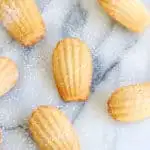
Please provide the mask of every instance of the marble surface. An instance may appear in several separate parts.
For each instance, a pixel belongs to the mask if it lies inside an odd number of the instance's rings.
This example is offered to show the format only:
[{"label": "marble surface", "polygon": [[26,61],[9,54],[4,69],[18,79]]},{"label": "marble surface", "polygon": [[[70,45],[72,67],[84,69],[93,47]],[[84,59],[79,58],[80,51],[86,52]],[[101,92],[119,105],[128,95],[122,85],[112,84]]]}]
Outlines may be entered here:
[{"label": "marble surface", "polygon": [[[36,150],[37,147],[28,134],[27,120],[33,108],[37,107],[39,105],[47,104],[56,106],[66,113],[76,129],[80,139],[81,146],[81,150],[150,150],[150,119],[132,124],[123,124],[113,121],[108,115],[106,109],[106,103],[108,98],[115,89],[121,86],[131,84],[143,82],[150,80],[150,46],[149,42],[150,36],[150,28],[143,33],[137,34],[130,32],[109,18],[105,13],[102,8],[98,6],[96,0],[62,0],[37,0],[37,3],[40,9],[47,28],[47,33],[45,39],[33,47],[31,48],[23,48],[9,37],[1,25],[0,30],[0,56],[7,56],[13,59],[18,65],[20,72],[20,78],[15,88],[11,90],[8,94],[0,98],[0,126],[3,130],[3,142],[0,146],[0,149],[5,150]],[[52,51],[58,41],[66,37],[77,37],[85,41],[88,45],[90,47],[93,58],[93,63],[94,69],[91,95],[87,103],[64,103],[60,98],[57,92],[52,75],[50,64]],[[150,9],[150,0],[143,0],[146,6]]]}]

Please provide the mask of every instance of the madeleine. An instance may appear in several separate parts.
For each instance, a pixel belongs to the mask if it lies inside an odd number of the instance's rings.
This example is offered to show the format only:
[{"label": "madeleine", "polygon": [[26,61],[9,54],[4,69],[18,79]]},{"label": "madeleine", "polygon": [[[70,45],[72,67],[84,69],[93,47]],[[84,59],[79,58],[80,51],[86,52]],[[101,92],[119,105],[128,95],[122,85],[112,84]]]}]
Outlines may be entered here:
[{"label": "madeleine", "polygon": [[63,100],[68,102],[77,101],[85,101],[87,100],[90,93],[90,89],[92,77],[92,57],[89,49],[85,43],[78,39],[74,38],[67,38],[59,42],[54,50],[52,63],[55,82],[58,89],[58,91]]},{"label": "madeleine", "polygon": [[143,120],[149,117],[150,117],[150,83],[145,83],[141,84],[131,85],[124,87],[122,87],[118,89],[113,93],[108,102],[108,111],[111,116],[116,120],[124,122],[131,122]]},{"label": "madeleine", "polygon": [[104,9],[112,18],[120,23],[124,26],[131,30],[132,31],[136,32],[140,32],[144,31],[145,28],[149,25],[150,25],[150,14],[146,8],[145,7],[143,3],[139,0],[115,0],[117,1],[111,0],[97,0]]},{"label": "madeleine", "polygon": [[23,45],[26,46],[31,46],[33,45],[43,38],[45,34],[45,26],[43,22],[43,20],[39,11],[34,1],[35,0],[1,0],[0,9],[0,19],[4,26],[12,37]]},{"label": "madeleine", "polygon": [[29,120],[29,129],[34,141],[36,142],[40,149],[41,150],[80,150],[80,147],[78,138],[71,124],[64,114],[61,111],[54,107],[48,106],[41,106],[34,110],[30,119]]}]

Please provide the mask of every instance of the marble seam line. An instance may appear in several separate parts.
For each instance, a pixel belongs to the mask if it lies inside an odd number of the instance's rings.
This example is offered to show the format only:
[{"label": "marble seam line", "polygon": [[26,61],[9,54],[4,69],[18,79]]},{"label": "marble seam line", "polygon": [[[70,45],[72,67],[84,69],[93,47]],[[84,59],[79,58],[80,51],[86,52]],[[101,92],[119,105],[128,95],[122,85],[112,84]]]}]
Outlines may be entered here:
[{"label": "marble seam line", "polygon": [[[96,86],[100,85],[100,83],[104,80],[105,80],[106,75],[115,67],[120,64],[120,63],[122,59],[122,57],[120,56],[117,58],[116,59],[112,64],[112,65],[109,66],[111,67],[106,68],[104,72],[103,73],[98,75],[99,77],[99,82],[95,83],[94,81],[94,85]],[[122,56],[125,55],[126,55],[126,54],[130,48],[131,48],[137,44],[138,40],[135,40],[133,44],[128,45],[121,51],[123,51]],[[92,87],[92,91],[94,88],[95,87]]]},{"label": "marble seam line", "polygon": [[19,129],[17,128],[24,129],[26,131],[29,129],[22,125],[18,125],[16,126],[5,128],[2,126],[0,126],[0,128],[4,131],[11,131]]},{"label": "marble seam line", "polygon": [[[102,81],[104,81],[109,72],[118,65],[120,64],[121,60],[121,58],[119,58],[115,60],[110,66],[110,67],[107,68],[100,78],[100,82],[97,84],[95,84],[96,86],[101,84]],[[136,40],[133,45],[128,46],[122,51],[126,51],[136,45],[137,41],[138,40]],[[124,54],[125,56],[125,53]]]}]

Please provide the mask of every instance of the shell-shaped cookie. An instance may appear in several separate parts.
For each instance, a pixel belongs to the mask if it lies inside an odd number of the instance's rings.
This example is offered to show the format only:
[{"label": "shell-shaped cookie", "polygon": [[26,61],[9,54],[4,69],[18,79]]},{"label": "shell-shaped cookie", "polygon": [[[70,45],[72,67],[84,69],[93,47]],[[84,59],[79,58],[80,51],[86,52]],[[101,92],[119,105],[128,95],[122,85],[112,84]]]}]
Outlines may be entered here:
[{"label": "shell-shaped cookie", "polygon": [[73,101],[86,101],[90,93],[90,89],[92,76],[92,59],[89,48],[88,49],[87,45],[78,39],[74,38],[66,38],[58,43],[54,51],[53,56],[53,71],[56,84],[57,87],[61,97],[66,101],[68,102]]},{"label": "shell-shaped cookie", "polygon": [[48,106],[40,106],[33,112],[31,117],[29,121],[29,129],[34,140],[37,144],[39,146],[40,150],[80,150],[80,147],[78,138],[71,124],[64,114],[61,111],[54,107]]},{"label": "shell-shaped cookie", "polygon": [[43,22],[43,20],[39,11],[34,1],[35,0],[1,0],[0,9],[0,19],[3,24],[7,30],[10,35],[15,39],[25,46],[31,46],[38,42],[41,38],[42,39],[45,33],[45,26]]},{"label": "shell-shaped cookie", "polygon": [[146,8],[145,7],[143,3],[139,0],[104,0],[98,0],[98,1],[100,4],[109,15],[114,19],[129,29],[135,32],[140,32],[144,31],[145,28],[149,25],[150,25],[150,14]]},{"label": "shell-shaped cookie", "polygon": [[18,70],[16,65],[11,59],[4,57],[0,57],[0,96],[2,96],[15,86],[16,83],[18,79],[19,75]]},{"label": "shell-shaped cookie", "polygon": [[139,121],[144,119],[150,117],[150,83],[142,83],[144,84],[131,85],[124,87],[122,87],[118,89],[113,93],[108,102],[108,111],[111,116],[116,120],[127,122]]}]

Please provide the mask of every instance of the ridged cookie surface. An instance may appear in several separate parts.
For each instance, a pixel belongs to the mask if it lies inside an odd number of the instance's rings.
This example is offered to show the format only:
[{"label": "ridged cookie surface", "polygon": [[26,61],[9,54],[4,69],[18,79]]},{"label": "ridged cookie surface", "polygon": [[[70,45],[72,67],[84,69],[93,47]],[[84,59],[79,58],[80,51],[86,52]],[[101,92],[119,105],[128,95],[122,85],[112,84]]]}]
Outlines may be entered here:
[{"label": "ridged cookie surface", "polygon": [[25,46],[31,46],[38,42],[44,35],[45,33],[45,26],[43,22],[43,20],[37,7],[34,0],[1,0],[0,5],[0,19],[3,24],[6,28],[9,34],[15,39]]},{"label": "ridged cookie surface", "polygon": [[67,38],[59,42],[54,50],[53,57],[53,72],[55,80],[56,85],[58,89],[60,95],[64,100],[68,102],[73,101],[86,101],[90,93],[90,89],[92,77],[92,59],[89,48],[88,48],[86,44],[80,40],[75,38]]},{"label": "ridged cookie surface", "polygon": [[117,1],[111,0],[98,0],[98,1],[100,4],[109,15],[114,19],[129,29],[135,32],[140,32],[144,30],[149,24],[150,26],[150,14],[146,8],[145,7],[143,3],[139,0],[115,0]]},{"label": "ridged cookie surface", "polygon": [[10,59],[6,57],[0,57],[0,96],[2,96],[15,86],[16,83],[18,79],[19,75],[17,67],[15,63],[16,62],[14,62]]},{"label": "ridged cookie surface", "polygon": [[108,111],[111,116],[116,120],[122,121],[125,122],[130,122],[142,120],[146,118],[150,117],[150,83],[143,83],[145,84],[129,85],[131,86],[122,87],[118,89],[113,93],[108,102]]},{"label": "ridged cookie surface", "polygon": [[80,150],[80,148],[78,138],[71,124],[64,114],[61,111],[56,108],[48,106],[40,106],[34,111],[29,121],[29,129],[34,140],[37,144],[39,146],[40,150]]}]

